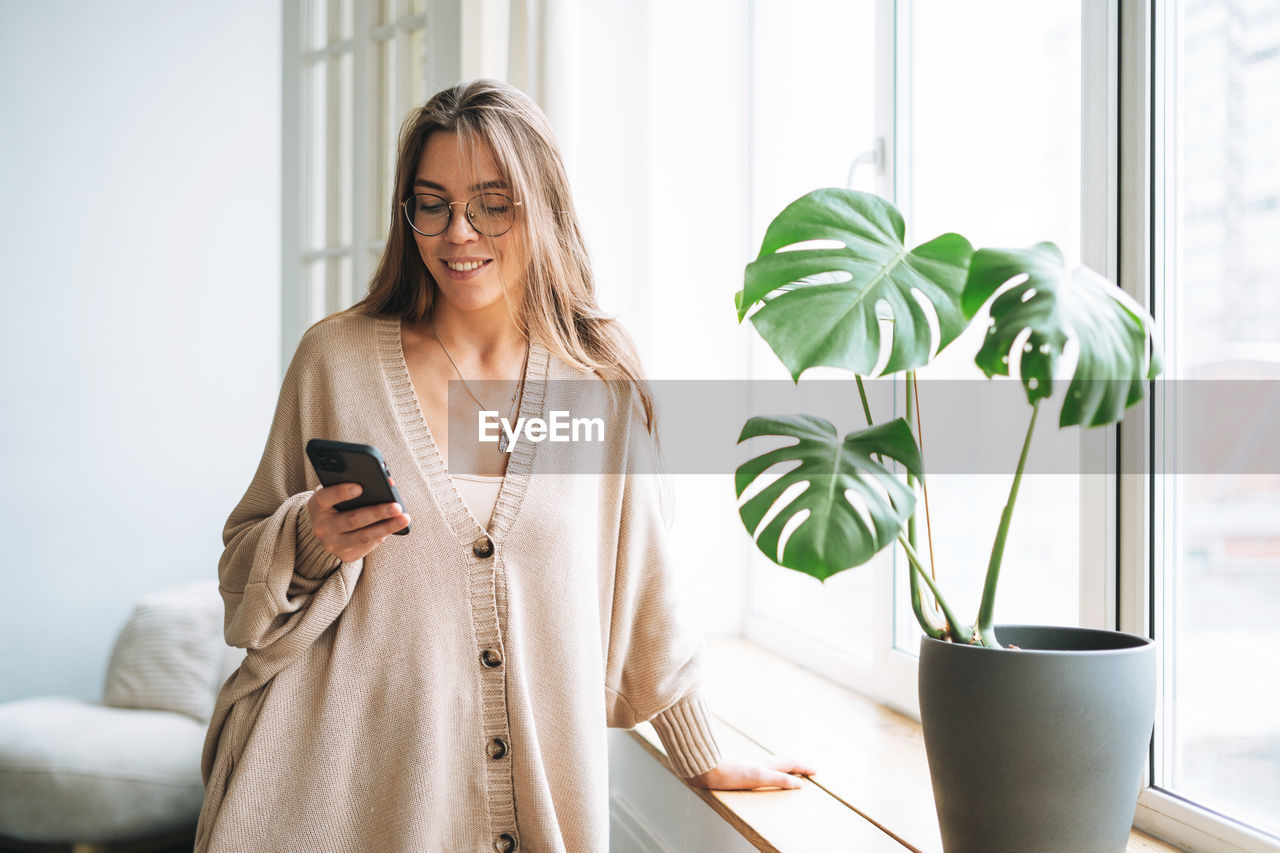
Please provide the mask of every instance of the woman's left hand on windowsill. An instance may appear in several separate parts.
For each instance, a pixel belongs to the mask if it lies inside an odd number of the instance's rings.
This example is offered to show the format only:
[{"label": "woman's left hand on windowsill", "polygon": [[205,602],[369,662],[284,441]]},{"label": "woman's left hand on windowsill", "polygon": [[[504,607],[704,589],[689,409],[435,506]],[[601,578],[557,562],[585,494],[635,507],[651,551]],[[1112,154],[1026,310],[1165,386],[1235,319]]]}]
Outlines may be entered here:
[{"label": "woman's left hand on windowsill", "polygon": [[765,788],[793,789],[801,787],[801,781],[790,774],[809,776],[816,772],[809,764],[788,758],[773,756],[761,762],[749,762],[727,761],[710,770],[686,780],[691,787],[718,790],[751,790]]}]

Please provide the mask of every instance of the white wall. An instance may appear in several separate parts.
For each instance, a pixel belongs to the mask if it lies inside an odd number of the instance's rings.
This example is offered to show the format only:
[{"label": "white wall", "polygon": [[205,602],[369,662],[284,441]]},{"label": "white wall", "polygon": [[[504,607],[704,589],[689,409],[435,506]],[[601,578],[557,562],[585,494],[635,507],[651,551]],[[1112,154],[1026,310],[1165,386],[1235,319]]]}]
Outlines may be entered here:
[{"label": "white wall", "polygon": [[0,445],[5,476],[0,505],[0,701],[50,692],[99,699],[109,647],[137,595],[186,580],[215,577],[222,525],[250,479],[264,442],[279,385],[280,3],[242,0],[197,3],[168,0],[0,0]]}]

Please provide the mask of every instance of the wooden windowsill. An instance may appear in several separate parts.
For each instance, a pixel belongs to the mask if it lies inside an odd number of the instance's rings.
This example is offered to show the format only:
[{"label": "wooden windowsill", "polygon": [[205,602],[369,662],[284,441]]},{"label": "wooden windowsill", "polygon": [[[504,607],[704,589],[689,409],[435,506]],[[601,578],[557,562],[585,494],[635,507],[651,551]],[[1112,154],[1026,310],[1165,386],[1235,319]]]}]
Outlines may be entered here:
[{"label": "wooden windowsill", "polygon": [[[846,849],[881,853],[942,853],[922,736],[917,722],[742,639],[723,639],[708,644],[706,698],[715,715],[716,732],[724,755],[748,759],[773,754],[793,756],[812,764],[818,772],[798,790],[762,792],[695,791],[698,795],[759,850],[783,853],[830,849]],[[1177,848],[1134,830],[1127,849],[1131,853],[1177,853]],[[670,768],[656,732],[646,723],[631,734],[658,760]]]}]

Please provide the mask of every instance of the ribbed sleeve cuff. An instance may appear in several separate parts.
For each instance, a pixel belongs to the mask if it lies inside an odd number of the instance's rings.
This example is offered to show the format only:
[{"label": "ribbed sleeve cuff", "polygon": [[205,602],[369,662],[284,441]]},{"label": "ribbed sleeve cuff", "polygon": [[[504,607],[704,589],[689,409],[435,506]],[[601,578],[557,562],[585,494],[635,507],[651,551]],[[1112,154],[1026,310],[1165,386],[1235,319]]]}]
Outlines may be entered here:
[{"label": "ribbed sleeve cuff", "polygon": [[651,721],[663,744],[673,769],[684,779],[701,774],[719,765],[721,761],[720,751],[711,729],[709,712],[705,703],[700,697],[695,695],[683,701],[654,717]]},{"label": "ribbed sleeve cuff", "polygon": [[297,539],[295,562],[295,573],[309,579],[321,579],[342,564],[340,558],[325,551],[321,543],[312,533],[309,514],[305,506],[299,507],[296,525]]}]

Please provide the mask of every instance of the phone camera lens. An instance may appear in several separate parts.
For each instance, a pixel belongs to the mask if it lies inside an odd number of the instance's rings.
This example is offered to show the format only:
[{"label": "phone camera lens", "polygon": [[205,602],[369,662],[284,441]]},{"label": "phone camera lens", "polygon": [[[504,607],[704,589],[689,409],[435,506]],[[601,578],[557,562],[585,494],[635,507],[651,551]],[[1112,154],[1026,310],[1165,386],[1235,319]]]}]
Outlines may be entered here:
[{"label": "phone camera lens", "polygon": [[309,450],[309,454],[317,470],[340,473],[346,470],[346,466],[341,454],[335,453],[317,448],[313,448]]}]

